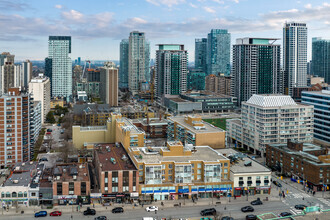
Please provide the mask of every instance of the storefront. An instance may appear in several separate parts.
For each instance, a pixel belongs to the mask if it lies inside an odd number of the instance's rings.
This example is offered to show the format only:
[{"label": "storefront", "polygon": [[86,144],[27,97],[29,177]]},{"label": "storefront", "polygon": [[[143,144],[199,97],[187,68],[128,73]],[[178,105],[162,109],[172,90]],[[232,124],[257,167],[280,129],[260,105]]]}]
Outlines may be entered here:
[{"label": "storefront", "polygon": [[234,190],[234,196],[239,197],[241,197],[243,194],[244,188],[242,187],[235,187]]},{"label": "storefront", "polygon": [[90,204],[91,201],[90,196],[78,196],[77,200],[77,204]]},{"label": "storefront", "polygon": [[269,187],[256,187],[256,194],[270,194],[271,188]]},{"label": "storefront", "polygon": [[93,204],[97,203],[101,203],[102,193],[91,193],[90,195],[91,203],[95,203]]},{"label": "storefront", "polygon": [[57,203],[59,205],[76,205],[78,204],[77,195],[57,195],[59,196],[54,195],[53,197],[55,205]]},{"label": "storefront", "polygon": [[113,203],[124,203],[128,201],[130,201],[130,194],[120,193],[112,193],[108,194],[102,194],[101,200],[102,198],[102,204]]}]

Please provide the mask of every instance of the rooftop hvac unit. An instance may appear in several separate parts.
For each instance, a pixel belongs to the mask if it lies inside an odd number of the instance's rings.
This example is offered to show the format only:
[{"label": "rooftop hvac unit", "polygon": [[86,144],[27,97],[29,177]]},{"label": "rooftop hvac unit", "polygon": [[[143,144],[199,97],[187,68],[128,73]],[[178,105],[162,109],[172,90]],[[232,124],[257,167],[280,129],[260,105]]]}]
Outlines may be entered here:
[{"label": "rooftop hvac unit", "polygon": [[60,176],[57,176],[57,180],[60,180]]},{"label": "rooftop hvac unit", "polygon": [[75,174],[73,177],[73,180],[77,180],[77,176]]},{"label": "rooftop hvac unit", "polygon": [[13,183],[18,184],[19,181],[17,180],[13,180]]}]

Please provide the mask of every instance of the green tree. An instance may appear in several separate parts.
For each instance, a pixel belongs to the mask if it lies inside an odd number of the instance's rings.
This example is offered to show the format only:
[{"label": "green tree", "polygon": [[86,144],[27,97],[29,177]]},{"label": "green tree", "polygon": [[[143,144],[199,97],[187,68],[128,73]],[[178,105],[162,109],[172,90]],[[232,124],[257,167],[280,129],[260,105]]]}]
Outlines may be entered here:
[{"label": "green tree", "polygon": [[46,116],[46,121],[49,123],[54,124],[56,122],[53,111],[52,111],[48,112],[48,114]]}]

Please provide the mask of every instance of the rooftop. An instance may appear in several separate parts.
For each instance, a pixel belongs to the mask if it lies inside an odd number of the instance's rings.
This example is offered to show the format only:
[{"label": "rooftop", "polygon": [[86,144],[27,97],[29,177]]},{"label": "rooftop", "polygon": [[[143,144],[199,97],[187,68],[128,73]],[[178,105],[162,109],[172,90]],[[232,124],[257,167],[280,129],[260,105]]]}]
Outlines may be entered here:
[{"label": "rooftop", "polygon": [[306,93],[311,94],[317,94],[321,95],[330,96],[330,90],[322,90],[320,91],[302,91],[302,94]]},{"label": "rooftop", "polygon": [[121,144],[115,145],[117,144],[98,144],[98,148],[95,152],[98,158],[99,158],[98,163],[100,164],[102,171],[107,171],[126,170],[137,170],[135,166],[129,157],[127,153]]},{"label": "rooftop", "polygon": [[147,164],[151,164],[155,163],[158,164],[162,162],[166,162],[185,163],[192,161],[216,162],[217,162],[221,160],[228,160],[228,158],[227,158],[220,153],[208,146],[186,146],[185,145],[184,150],[188,151],[192,151],[192,155],[190,156],[163,156],[160,154],[160,150],[162,149],[166,151],[168,147],[159,147],[145,148],[147,147],[139,148],[133,148],[131,149],[135,151],[139,151],[139,152],[142,157],[138,156],[139,155],[135,156],[137,162],[143,162]]},{"label": "rooftop", "polygon": [[34,162],[30,161],[32,162],[21,163],[17,163],[11,174],[8,179],[4,182],[3,186],[23,186],[27,187],[30,186],[33,188],[38,186],[37,182],[32,181],[38,176],[40,176],[43,170],[44,165],[43,164],[39,164],[36,162]]},{"label": "rooftop", "polygon": [[296,102],[289,96],[288,95],[274,94],[254,94],[247,102],[246,100],[246,104],[250,104],[259,106],[264,107],[272,107],[291,106],[297,106]]},{"label": "rooftop", "polygon": [[54,177],[54,181],[61,181],[65,182],[76,181],[85,181],[83,182],[89,181],[89,176],[88,167],[87,163],[82,164],[74,163],[68,163],[66,164],[60,164],[55,166],[53,173]]},{"label": "rooftop", "polygon": [[[177,123],[195,133],[210,133],[223,132],[225,131],[220,128],[216,127],[211,124],[208,123],[204,121],[201,121],[201,124],[202,122],[204,126],[201,130],[199,125],[197,129],[195,129],[197,128],[185,122],[185,117],[188,117],[186,116],[173,116],[175,117],[170,117],[169,120]],[[198,116],[194,116],[188,115],[191,117],[196,117]]]},{"label": "rooftop", "polygon": [[141,124],[146,126],[149,125],[153,126],[158,125],[167,125],[168,121],[165,119],[153,118],[149,118],[149,122],[148,119],[144,118],[140,118],[140,119],[133,120],[133,123],[141,123]]},{"label": "rooftop", "polygon": [[131,131],[131,134],[137,134],[146,133],[143,130],[135,126],[132,122],[132,120],[125,118],[121,118],[117,119],[117,122],[122,122],[125,124],[121,126],[123,130],[127,130]]},{"label": "rooftop", "polygon": [[92,112],[111,112],[113,111],[112,108],[110,108],[108,104],[99,104],[89,103],[87,104],[78,104],[73,106],[73,110],[74,114],[82,114],[83,112],[87,113]]},{"label": "rooftop", "polygon": [[[237,158],[236,162],[231,165],[230,170],[233,173],[246,173],[265,172],[271,172],[271,170],[262,165],[256,161],[237,151],[233,149],[218,149],[217,151],[222,154],[227,156],[228,157],[233,157]],[[246,166],[246,164],[250,164],[250,166]]]},{"label": "rooftop", "polygon": [[180,96],[182,97],[183,96],[188,96],[194,99],[198,99],[215,98],[231,98],[231,96],[226,95],[222,94],[218,94],[210,92],[206,92],[204,91],[202,92],[190,92],[184,93]]}]

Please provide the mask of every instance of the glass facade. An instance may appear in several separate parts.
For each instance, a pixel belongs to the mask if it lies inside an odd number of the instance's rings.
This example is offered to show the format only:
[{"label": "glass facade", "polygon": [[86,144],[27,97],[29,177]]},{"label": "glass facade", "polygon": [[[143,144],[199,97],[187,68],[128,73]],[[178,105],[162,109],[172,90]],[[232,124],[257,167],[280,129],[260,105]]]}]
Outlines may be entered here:
[{"label": "glass facade", "polygon": [[192,169],[191,164],[187,165],[176,165],[175,168],[175,183],[191,183],[192,181],[193,176],[192,173]]},{"label": "glass facade", "polygon": [[204,167],[204,182],[221,182],[221,168],[220,164],[206,164]]},{"label": "glass facade", "polygon": [[199,69],[205,73],[207,69],[206,61],[207,51],[207,38],[202,38],[200,39],[195,39],[195,69]]},{"label": "glass facade", "polygon": [[120,59],[119,78],[119,87],[122,88],[128,88],[128,53],[129,43],[128,39],[123,39],[120,44]]},{"label": "glass facade", "polygon": [[327,40],[319,38],[313,38],[312,41],[312,69],[311,73],[312,75],[316,75],[320,77],[324,77],[325,82],[329,84],[330,82],[330,40]]},{"label": "glass facade", "polygon": [[145,184],[161,184],[162,182],[162,169],[161,165],[155,165],[153,166],[145,166]]}]

